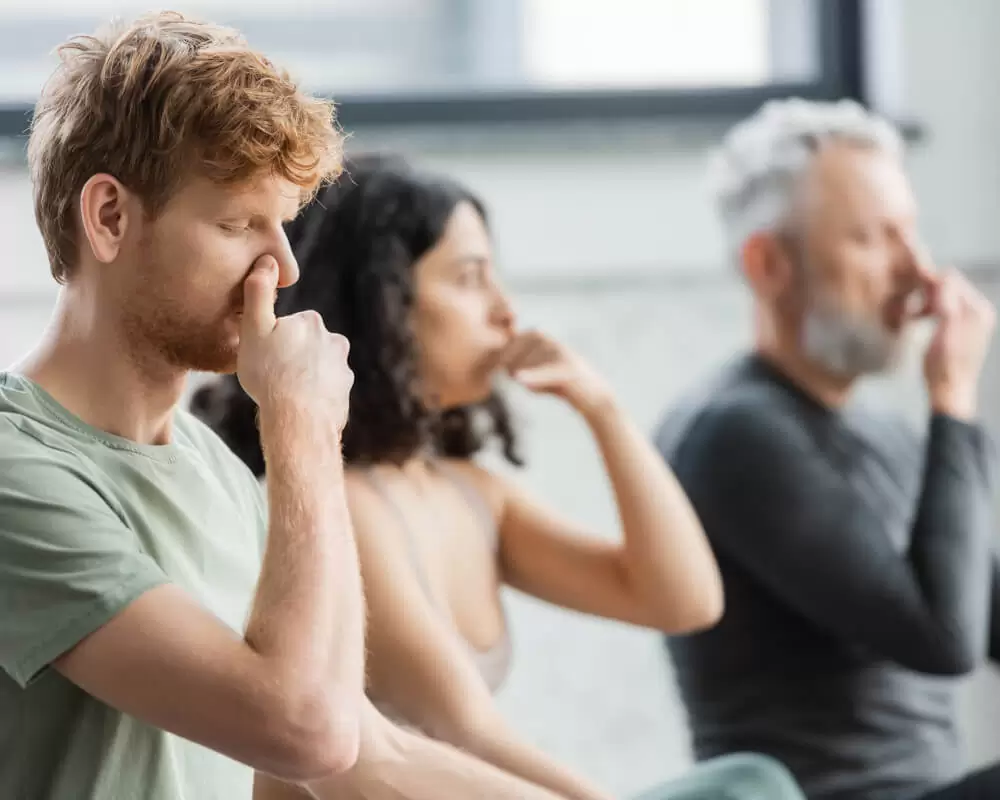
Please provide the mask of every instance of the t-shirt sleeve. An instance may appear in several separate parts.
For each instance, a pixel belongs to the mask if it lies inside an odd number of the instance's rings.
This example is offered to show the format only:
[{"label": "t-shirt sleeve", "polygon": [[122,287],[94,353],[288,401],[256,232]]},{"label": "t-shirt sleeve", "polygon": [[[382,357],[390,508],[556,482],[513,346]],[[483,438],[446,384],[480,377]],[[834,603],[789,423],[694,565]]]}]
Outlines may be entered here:
[{"label": "t-shirt sleeve", "polygon": [[138,539],[106,501],[76,456],[46,446],[9,429],[0,432],[0,667],[23,687],[37,677],[50,663],[115,616],[144,592],[168,581],[166,575],[140,545]]}]

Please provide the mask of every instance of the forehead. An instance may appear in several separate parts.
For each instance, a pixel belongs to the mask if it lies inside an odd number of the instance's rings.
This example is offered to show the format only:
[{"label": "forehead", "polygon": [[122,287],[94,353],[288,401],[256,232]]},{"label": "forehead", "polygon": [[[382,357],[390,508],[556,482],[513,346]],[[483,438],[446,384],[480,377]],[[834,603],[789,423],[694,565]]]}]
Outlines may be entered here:
[{"label": "forehead", "polygon": [[266,175],[236,184],[221,184],[200,176],[189,177],[181,184],[168,203],[168,208],[182,209],[210,215],[259,216],[291,219],[299,210],[303,194],[301,188],[281,177]]},{"label": "forehead", "polygon": [[897,157],[880,149],[836,142],[821,148],[814,158],[803,182],[803,204],[805,209],[819,211],[825,214],[865,213],[898,214],[911,215],[915,203],[909,182],[902,163]]},{"label": "forehead", "polygon": [[455,206],[450,215],[443,233],[441,244],[449,244],[453,246],[489,246],[489,234],[481,214],[471,202],[464,200]]},{"label": "forehead", "polygon": [[455,269],[470,262],[489,263],[491,259],[491,242],[485,222],[473,204],[467,201],[462,201],[452,210],[439,240],[416,263],[417,275],[426,277],[451,275]]}]

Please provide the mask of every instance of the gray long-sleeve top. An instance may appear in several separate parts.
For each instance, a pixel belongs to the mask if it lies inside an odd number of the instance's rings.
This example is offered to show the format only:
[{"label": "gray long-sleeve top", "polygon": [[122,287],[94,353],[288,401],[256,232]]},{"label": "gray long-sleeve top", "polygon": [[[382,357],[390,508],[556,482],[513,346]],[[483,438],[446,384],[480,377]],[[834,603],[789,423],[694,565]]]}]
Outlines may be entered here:
[{"label": "gray long-sleeve top", "polygon": [[861,411],[834,411],[814,401],[758,356],[749,356],[730,366],[716,382],[667,416],[656,442],[692,500],[720,562],[727,596],[724,620],[709,632],[667,639],[680,689],[689,714],[695,752],[700,759],[743,749],[772,754],[791,768],[812,800],[904,800],[953,778],[961,765],[956,727],[956,677],[970,671],[987,653],[1000,660],[1000,572],[993,556],[989,442],[980,428],[942,415],[933,416],[924,441],[898,420]]}]

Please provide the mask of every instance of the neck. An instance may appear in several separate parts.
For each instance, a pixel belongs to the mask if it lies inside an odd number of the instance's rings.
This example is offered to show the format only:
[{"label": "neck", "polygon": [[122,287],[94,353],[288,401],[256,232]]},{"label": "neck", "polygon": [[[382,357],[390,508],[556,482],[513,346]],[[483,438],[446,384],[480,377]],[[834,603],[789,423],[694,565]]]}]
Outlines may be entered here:
[{"label": "neck", "polygon": [[118,317],[111,308],[104,308],[94,293],[81,286],[66,286],[60,292],[53,316],[40,345],[13,368],[40,386],[69,411],[89,425],[140,444],[167,444],[170,440],[172,414],[184,390],[186,371],[167,364],[161,356],[153,355],[143,342],[130,341],[120,327]]},{"label": "neck", "polygon": [[831,372],[808,357],[802,350],[800,333],[796,325],[779,324],[758,308],[756,315],[756,352],[804,392],[826,407],[838,410],[848,402],[857,377],[839,375]]}]

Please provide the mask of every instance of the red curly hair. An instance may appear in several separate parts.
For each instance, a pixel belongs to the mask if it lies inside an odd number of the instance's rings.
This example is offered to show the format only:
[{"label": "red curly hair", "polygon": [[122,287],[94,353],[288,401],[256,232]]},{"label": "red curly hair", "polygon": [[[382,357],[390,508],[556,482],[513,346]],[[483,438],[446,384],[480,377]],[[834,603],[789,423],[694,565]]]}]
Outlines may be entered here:
[{"label": "red curly hair", "polygon": [[287,75],[251,49],[236,30],[192,20],[172,11],[141,17],[130,25],[114,25],[92,36],[76,36],[57,48],[61,63],[47,83],[36,106],[28,148],[36,215],[56,281],[66,282],[78,258],[77,203],[85,182],[96,173],[110,173],[141,198],[147,214],[155,218],[184,179],[196,173],[222,184],[237,184],[263,173],[277,175],[300,187],[305,203],[322,183],[340,174],[344,139],[335,124],[332,103],[305,95]]}]

